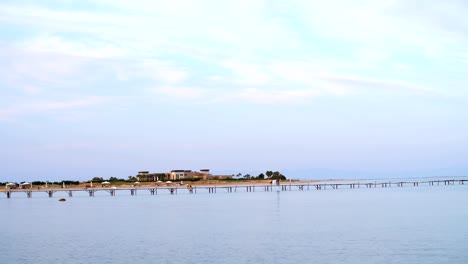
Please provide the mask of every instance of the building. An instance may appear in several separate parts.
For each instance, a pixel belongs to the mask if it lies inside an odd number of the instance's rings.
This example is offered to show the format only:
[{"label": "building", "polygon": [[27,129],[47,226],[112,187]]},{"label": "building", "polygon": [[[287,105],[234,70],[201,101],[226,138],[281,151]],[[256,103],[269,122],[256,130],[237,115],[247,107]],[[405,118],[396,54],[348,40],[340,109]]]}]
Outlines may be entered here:
[{"label": "building", "polygon": [[170,173],[149,173],[149,171],[139,171],[136,177],[138,181],[143,182],[149,182],[164,181],[169,179]]},{"label": "building", "polygon": [[183,170],[172,170],[170,174],[170,180],[174,180],[193,179],[200,179],[205,180],[210,178],[213,177],[210,173],[210,169],[202,169],[198,172],[199,171]]},{"label": "building", "polygon": [[201,169],[200,171],[184,170],[172,170],[171,172],[155,173],[151,173],[148,171],[139,171],[136,177],[138,181],[143,182],[150,182],[165,181],[169,180],[174,181],[192,179],[204,179],[204,180],[214,177],[210,173],[210,169]]},{"label": "building", "polygon": [[170,180],[178,180],[189,179],[193,178],[194,172],[193,172],[190,170],[172,170],[170,173]]}]

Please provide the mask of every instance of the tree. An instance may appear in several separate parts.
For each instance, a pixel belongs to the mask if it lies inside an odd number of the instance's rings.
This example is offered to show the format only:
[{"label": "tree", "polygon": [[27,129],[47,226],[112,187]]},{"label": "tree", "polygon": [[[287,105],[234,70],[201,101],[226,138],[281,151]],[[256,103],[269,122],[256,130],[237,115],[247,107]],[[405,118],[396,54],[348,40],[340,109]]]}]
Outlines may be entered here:
[{"label": "tree", "polygon": [[132,182],[130,181],[135,181],[138,179],[136,177],[132,176],[128,176],[128,181]]},{"label": "tree", "polygon": [[265,177],[266,176],[262,173],[261,172],[258,176],[259,179],[264,179]]},{"label": "tree", "polygon": [[105,180],[101,177],[95,177],[91,180],[95,182],[101,182]]},{"label": "tree", "polygon": [[266,171],[266,174],[268,178],[272,178],[270,177],[274,174],[273,173],[272,171]]},{"label": "tree", "polygon": [[271,179],[275,179],[286,180],[286,177],[279,172],[277,171],[275,171],[272,176]]}]

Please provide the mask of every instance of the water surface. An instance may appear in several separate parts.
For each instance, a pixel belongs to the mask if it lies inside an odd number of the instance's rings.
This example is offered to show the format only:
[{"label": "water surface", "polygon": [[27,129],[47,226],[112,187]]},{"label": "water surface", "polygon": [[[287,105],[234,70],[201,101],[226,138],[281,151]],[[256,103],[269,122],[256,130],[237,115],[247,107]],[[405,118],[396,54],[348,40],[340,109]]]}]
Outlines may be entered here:
[{"label": "water surface", "polygon": [[122,191],[113,198],[106,193],[97,193],[95,197],[76,195],[65,202],[58,202],[59,197],[65,197],[65,193],[56,193],[54,198],[34,194],[33,199],[28,199],[25,194],[14,194],[12,199],[6,199],[6,195],[0,196],[1,224],[2,228],[0,247],[2,263],[33,263],[37,264],[64,263],[233,263],[461,263],[468,263],[468,186],[463,185],[437,186],[392,188],[287,191],[277,192],[228,193],[221,189],[214,194],[203,193],[193,194],[180,193],[176,195],[162,194],[153,196],[141,191],[136,197]]}]

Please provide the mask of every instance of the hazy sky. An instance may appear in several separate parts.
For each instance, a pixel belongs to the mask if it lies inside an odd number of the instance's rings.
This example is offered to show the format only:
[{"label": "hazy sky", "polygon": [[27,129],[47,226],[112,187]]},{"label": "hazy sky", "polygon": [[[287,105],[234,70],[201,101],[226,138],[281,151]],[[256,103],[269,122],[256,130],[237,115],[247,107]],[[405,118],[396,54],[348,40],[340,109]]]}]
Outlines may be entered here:
[{"label": "hazy sky", "polygon": [[324,1],[302,0],[195,1],[46,0],[39,1],[3,0],[0,4],[0,181],[87,179],[94,177],[126,177],[140,170],[160,171],[209,168],[215,173],[258,172],[270,169],[288,172],[290,177],[401,176],[468,175],[468,4],[464,0],[430,1],[414,0]]}]

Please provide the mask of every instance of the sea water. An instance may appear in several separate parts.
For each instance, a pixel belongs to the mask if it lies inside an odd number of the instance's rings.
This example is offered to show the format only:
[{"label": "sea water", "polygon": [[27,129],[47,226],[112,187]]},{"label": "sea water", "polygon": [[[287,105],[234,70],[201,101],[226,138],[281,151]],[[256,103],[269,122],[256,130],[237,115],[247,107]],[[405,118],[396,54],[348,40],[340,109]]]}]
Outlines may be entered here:
[{"label": "sea water", "polygon": [[[141,189],[136,196],[131,196],[129,191],[117,191],[116,197],[99,191],[94,198],[83,193],[70,198],[59,192],[52,198],[34,193],[30,200],[24,193],[14,193],[11,199],[6,199],[6,195],[0,196],[0,263],[32,263],[39,264],[62,263],[134,263],[367,263],[445,263],[449,264],[468,263],[468,185],[453,185],[449,186],[433,186],[323,190],[305,190],[284,191],[228,192],[219,188],[216,193],[203,193],[191,194],[180,192],[176,195],[161,192],[153,196]],[[66,197],[67,202],[58,202],[59,197]]]}]

